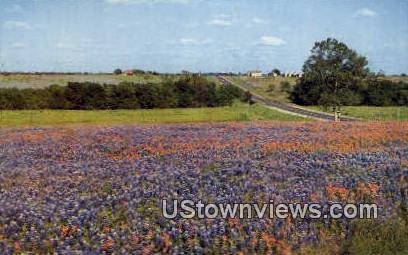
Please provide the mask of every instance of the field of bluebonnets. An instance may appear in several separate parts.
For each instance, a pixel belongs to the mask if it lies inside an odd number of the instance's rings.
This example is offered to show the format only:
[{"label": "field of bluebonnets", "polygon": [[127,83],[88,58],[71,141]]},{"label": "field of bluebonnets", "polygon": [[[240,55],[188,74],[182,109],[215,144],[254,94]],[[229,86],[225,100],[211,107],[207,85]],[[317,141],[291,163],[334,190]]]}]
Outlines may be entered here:
[{"label": "field of bluebonnets", "polygon": [[[251,123],[185,124],[108,126],[85,126],[9,129],[0,129],[0,254],[47,253],[71,254],[80,251],[85,254],[150,254],[154,253],[237,254],[342,254],[378,253],[406,254],[407,242],[406,208],[408,148],[408,122],[324,123],[257,122]],[[243,202],[269,202],[270,198],[277,202],[317,202],[326,205],[336,202],[376,202],[380,207],[378,220],[314,219],[190,219],[165,219],[161,213],[161,199],[188,199],[222,203]]]}]

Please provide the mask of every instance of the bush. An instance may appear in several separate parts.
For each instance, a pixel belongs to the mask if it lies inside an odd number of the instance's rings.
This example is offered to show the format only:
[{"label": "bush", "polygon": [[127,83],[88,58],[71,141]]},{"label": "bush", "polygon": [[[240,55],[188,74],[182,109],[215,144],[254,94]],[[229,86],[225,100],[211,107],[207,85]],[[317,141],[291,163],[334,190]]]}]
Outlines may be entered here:
[{"label": "bush", "polygon": [[25,104],[25,99],[22,94],[21,90],[19,90],[15,88],[10,88],[5,89],[1,89],[0,92],[0,108],[3,109],[23,109],[27,107],[26,102]]},{"label": "bush", "polygon": [[400,82],[396,83],[388,80],[379,80],[375,79],[368,82],[367,88],[363,91],[364,99],[364,103],[368,105],[383,106],[389,106],[408,105],[408,83]]},{"label": "bush", "polygon": [[140,109],[187,107],[209,107],[231,105],[233,101],[237,99],[244,102],[251,102],[251,94],[239,88],[232,85],[223,85],[219,87],[202,77],[195,75],[188,75],[176,81],[166,80],[162,83],[139,83],[123,82],[118,85],[102,84],[90,82],[68,82],[67,86],[52,85],[44,89],[26,89],[20,90],[15,88],[9,89],[0,89],[0,109],[67,109],[82,110],[105,109]]},{"label": "bush", "polygon": [[289,94],[291,93],[292,89],[290,83],[287,81],[284,81],[280,82],[280,90],[281,92],[285,92]]},{"label": "bush", "polygon": [[378,79],[370,79],[368,80],[358,82],[349,88],[345,90],[336,98],[328,99],[327,93],[323,93],[322,89],[311,82],[304,80],[302,80],[294,87],[290,97],[294,103],[302,105],[314,105],[321,104],[325,102],[333,102],[333,100],[337,100],[344,105],[361,105],[386,106],[404,106],[408,105],[408,83],[400,81],[401,82],[393,82],[388,80]]}]

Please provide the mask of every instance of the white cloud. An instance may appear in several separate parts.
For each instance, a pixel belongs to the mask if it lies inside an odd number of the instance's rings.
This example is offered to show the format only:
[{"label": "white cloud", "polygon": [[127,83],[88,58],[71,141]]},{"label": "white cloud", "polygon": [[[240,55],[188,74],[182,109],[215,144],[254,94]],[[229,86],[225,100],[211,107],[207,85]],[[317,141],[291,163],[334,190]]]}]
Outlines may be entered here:
[{"label": "white cloud", "polygon": [[358,10],[355,14],[354,16],[371,17],[373,17],[377,15],[377,13],[376,12],[372,10],[367,8],[363,8],[363,9]]},{"label": "white cloud", "polygon": [[167,4],[187,4],[191,2],[190,0],[105,0],[106,3],[116,5],[121,5],[140,4],[160,4],[158,3]]},{"label": "white cloud", "polygon": [[254,17],[252,20],[253,23],[260,24],[266,24],[269,22],[266,20],[262,19],[258,17]]},{"label": "white cloud", "polygon": [[219,26],[231,26],[234,22],[232,21],[234,21],[231,15],[221,14],[220,14],[213,16],[207,23],[208,25]]},{"label": "white cloud", "polygon": [[209,38],[202,39],[190,38],[182,38],[175,44],[188,45],[207,45],[213,43],[213,40]]},{"label": "white cloud", "polygon": [[262,36],[259,41],[258,43],[262,45],[273,46],[278,46],[286,44],[286,41],[281,38],[273,36]]},{"label": "white cloud", "polygon": [[197,42],[197,40],[193,38],[181,38],[180,41],[181,44],[196,44]]},{"label": "white cloud", "polygon": [[209,25],[224,26],[228,26],[232,25],[232,22],[228,20],[216,19],[212,19],[214,20],[210,20],[208,23]]},{"label": "white cloud", "polygon": [[207,24],[209,25],[220,26],[231,26],[233,24],[231,16],[223,14],[222,14],[215,16],[213,19],[209,20]]},{"label": "white cloud", "polygon": [[11,43],[11,47],[14,49],[22,49],[26,47],[26,44],[20,42],[16,42],[12,44]]},{"label": "white cloud", "polygon": [[27,30],[32,28],[30,24],[24,21],[19,21],[9,20],[4,23],[4,28],[9,29],[27,29]]}]

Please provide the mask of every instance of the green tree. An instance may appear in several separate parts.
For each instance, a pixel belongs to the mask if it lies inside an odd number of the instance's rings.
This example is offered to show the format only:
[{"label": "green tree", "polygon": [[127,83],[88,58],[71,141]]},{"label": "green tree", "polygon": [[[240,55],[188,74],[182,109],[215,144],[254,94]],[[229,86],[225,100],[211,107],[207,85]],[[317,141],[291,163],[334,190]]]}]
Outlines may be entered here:
[{"label": "green tree", "polygon": [[0,104],[1,109],[13,110],[20,109],[25,109],[26,105],[25,99],[20,90],[16,88],[6,88],[4,89],[0,89]]},{"label": "green tree", "polygon": [[51,109],[68,109],[69,107],[69,103],[66,98],[65,95],[65,87],[54,84],[47,88],[49,95],[48,102],[48,107]]},{"label": "green tree", "polygon": [[218,106],[232,105],[233,101],[237,99],[244,102],[248,102],[250,103],[252,99],[252,95],[249,93],[245,93],[245,91],[236,86],[235,86],[231,84],[226,84],[220,86],[217,91],[217,102]]},{"label": "green tree", "polygon": [[316,42],[311,51],[311,54],[304,64],[303,69],[304,76],[298,82],[295,86],[291,95],[292,100],[296,103],[306,105],[318,104],[325,107],[332,107],[336,120],[338,119],[341,105],[351,105],[360,104],[362,99],[361,96],[355,94],[360,92],[360,84],[363,78],[369,76],[369,69],[366,67],[368,63],[365,57],[361,56],[351,49],[345,44],[333,38],[329,38],[320,42]]},{"label": "green tree", "polygon": [[160,84],[158,96],[157,101],[157,107],[160,108],[173,108],[177,107],[178,103],[178,99],[177,95],[175,91],[175,86],[174,82],[170,79],[165,79],[163,83],[161,84]]},{"label": "green tree", "polygon": [[271,73],[274,74],[279,75],[277,76],[281,75],[281,71],[279,69],[275,68],[274,68]]},{"label": "green tree", "polygon": [[143,83],[139,83],[141,84],[136,84],[134,85],[135,91],[135,95],[142,109],[152,109],[156,107],[158,103],[157,100],[159,91],[158,89],[158,85],[156,84],[149,83],[145,84]]},{"label": "green tree", "polygon": [[49,107],[48,102],[50,95],[47,89],[38,89],[28,88],[20,91],[21,94],[25,101],[25,109],[45,109]]},{"label": "green tree", "polygon": [[127,82],[121,82],[121,83],[115,86],[111,86],[110,104],[110,108],[113,109],[135,109],[140,108],[140,105],[138,100],[135,94],[135,86],[133,83]]},{"label": "green tree", "polygon": [[191,76],[187,75],[175,82],[175,89],[178,99],[177,98],[178,103],[178,107],[192,107],[194,103],[194,97],[195,93],[194,89],[191,85],[192,83]]},{"label": "green tree", "polygon": [[281,81],[280,84],[280,91],[283,92],[290,94],[291,92],[291,88],[292,90],[290,83],[287,81]]}]

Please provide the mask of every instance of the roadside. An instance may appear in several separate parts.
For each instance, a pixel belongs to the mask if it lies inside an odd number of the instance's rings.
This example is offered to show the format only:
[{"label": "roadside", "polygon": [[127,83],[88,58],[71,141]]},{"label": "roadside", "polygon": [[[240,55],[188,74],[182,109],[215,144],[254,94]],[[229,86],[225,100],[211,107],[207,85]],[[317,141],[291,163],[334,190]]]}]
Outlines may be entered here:
[{"label": "roadside", "polygon": [[[287,113],[295,115],[304,117],[311,118],[322,121],[334,121],[334,116],[325,113],[309,110],[295,106],[274,101],[263,97],[250,91],[254,100],[255,101],[263,104],[274,109]],[[240,86],[232,82],[224,76],[217,76],[218,80],[223,84],[232,84],[240,87],[248,91],[250,87],[249,81]],[[340,119],[343,121],[354,121],[359,119],[354,118],[344,117]]]}]

